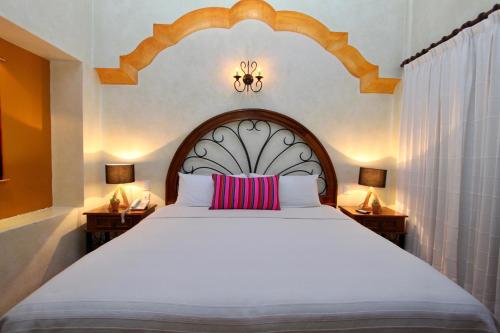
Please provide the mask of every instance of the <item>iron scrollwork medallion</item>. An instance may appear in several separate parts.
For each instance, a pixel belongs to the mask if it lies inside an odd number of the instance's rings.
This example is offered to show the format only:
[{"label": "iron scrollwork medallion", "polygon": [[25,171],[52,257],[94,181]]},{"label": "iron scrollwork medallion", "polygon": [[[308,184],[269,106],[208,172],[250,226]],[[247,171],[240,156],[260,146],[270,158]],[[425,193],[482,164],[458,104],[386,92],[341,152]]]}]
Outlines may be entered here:
[{"label": "iron scrollwork medallion", "polygon": [[256,174],[270,174],[283,176],[290,175],[318,175],[318,192],[321,196],[326,193],[328,186],[322,166],[310,146],[292,131],[274,123],[262,120],[246,119],[221,125],[212,130],[195,143],[193,148],[184,160],[180,172],[190,174],[207,174],[216,173],[230,175],[255,173]]}]

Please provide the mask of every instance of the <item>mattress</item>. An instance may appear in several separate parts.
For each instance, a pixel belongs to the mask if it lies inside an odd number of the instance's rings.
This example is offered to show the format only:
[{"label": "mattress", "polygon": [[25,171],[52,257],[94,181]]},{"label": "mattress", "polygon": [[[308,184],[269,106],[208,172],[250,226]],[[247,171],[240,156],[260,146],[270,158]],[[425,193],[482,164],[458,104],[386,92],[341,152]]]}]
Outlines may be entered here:
[{"label": "mattress", "polygon": [[497,332],[492,317],[486,308],[464,290],[427,264],[355,222],[331,207],[303,208],[285,208],[280,211],[210,210],[206,208],[180,207],[173,205],[160,209],[131,230],[87,255],[49,281],[0,319],[0,332],[232,332],[435,332]]}]

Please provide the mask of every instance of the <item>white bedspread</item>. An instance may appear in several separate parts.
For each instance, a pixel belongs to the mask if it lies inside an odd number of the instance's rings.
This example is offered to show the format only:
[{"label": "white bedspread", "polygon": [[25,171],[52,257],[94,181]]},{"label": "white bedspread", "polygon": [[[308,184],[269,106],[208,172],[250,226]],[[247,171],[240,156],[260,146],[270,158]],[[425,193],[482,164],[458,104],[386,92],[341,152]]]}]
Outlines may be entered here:
[{"label": "white bedspread", "polygon": [[402,332],[496,332],[492,318],[487,309],[461,288],[423,262],[329,207],[284,209],[280,211],[210,211],[205,208],[189,208],[171,206],[161,209],[131,230],[86,256],[55,277],[7,313],[0,321],[0,332],[52,331],[65,332],[240,332]]}]

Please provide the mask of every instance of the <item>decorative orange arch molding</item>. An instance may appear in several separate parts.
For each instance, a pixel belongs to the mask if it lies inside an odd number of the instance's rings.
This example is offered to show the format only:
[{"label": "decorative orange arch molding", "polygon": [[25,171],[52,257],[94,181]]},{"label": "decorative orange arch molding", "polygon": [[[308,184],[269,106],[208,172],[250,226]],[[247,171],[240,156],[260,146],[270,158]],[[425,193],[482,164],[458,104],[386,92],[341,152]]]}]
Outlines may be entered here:
[{"label": "decorative orange arch molding", "polygon": [[126,84],[133,85],[138,83],[138,71],[150,64],[159,52],[177,43],[185,37],[197,31],[210,28],[230,28],[241,21],[251,19],[262,21],[276,31],[285,31],[298,33],[311,38],[321,45],[330,53],[338,58],[352,75],[360,79],[360,92],[365,93],[392,93],[400,80],[396,78],[380,78],[378,66],[368,62],[357,49],[348,44],[348,33],[331,31],[323,24],[314,18],[303,13],[292,11],[276,11],[273,7],[263,0],[241,0],[230,8],[210,7],[192,11],[179,18],[172,24],[153,24],[153,36],[146,38],[129,54],[120,56],[120,68],[96,68],[102,84]]}]

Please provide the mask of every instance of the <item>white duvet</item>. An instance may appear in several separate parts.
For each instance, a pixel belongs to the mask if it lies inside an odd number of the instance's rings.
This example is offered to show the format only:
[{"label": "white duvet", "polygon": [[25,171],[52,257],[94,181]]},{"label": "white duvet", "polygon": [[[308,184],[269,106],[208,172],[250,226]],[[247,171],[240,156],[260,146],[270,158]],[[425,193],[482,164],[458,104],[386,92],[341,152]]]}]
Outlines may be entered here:
[{"label": "white duvet", "polygon": [[353,221],[332,208],[290,208],[279,211],[211,211],[206,208],[168,206],[157,211],[136,227],[86,256],[55,277],[7,313],[0,321],[0,332],[169,332],[382,332],[496,332],[492,318],[488,310],[469,294],[428,265]]}]

